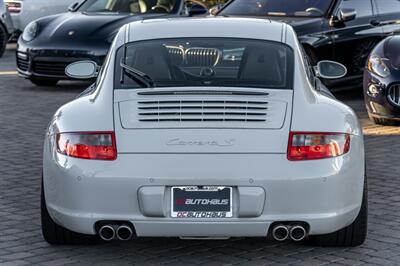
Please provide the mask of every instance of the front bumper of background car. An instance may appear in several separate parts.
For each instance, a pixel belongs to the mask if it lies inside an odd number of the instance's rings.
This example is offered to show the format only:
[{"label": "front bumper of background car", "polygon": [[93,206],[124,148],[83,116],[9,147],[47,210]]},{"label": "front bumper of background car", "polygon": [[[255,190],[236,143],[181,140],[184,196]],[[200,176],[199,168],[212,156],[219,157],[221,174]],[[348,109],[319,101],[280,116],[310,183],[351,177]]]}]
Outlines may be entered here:
[{"label": "front bumper of background car", "polygon": [[[361,136],[352,136],[350,152],[343,156],[330,159],[298,162],[287,161],[286,154],[119,154],[116,161],[94,161],[77,159],[64,156],[52,151],[47,140],[44,149],[44,188],[47,207],[53,220],[64,227],[73,231],[88,234],[96,234],[96,223],[103,221],[127,221],[132,224],[138,236],[156,237],[160,236],[197,237],[267,236],[271,224],[280,221],[297,221],[307,223],[310,235],[331,233],[345,227],[353,222],[359,212],[362,200],[364,176],[363,140]],[[200,185],[221,186],[233,186],[233,217],[216,219],[188,219],[171,217],[171,186],[196,186]]]},{"label": "front bumper of background car", "polygon": [[65,74],[65,68],[71,63],[83,60],[91,60],[95,62],[100,66],[102,65],[108,50],[107,48],[99,49],[69,49],[41,47],[32,47],[19,40],[16,54],[16,58],[18,73],[20,77],[29,78],[29,79],[36,78],[38,79],[43,78],[47,79],[68,80],[72,79]]},{"label": "front bumper of background car", "polygon": [[[396,104],[393,100],[390,99],[389,94],[391,93],[391,89],[398,85],[398,92],[400,92],[400,73],[392,73],[392,75],[386,78],[382,78],[377,76],[373,74],[368,71],[365,71],[364,78],[364,95],[366,108],[369,113],[372,117],[389,119],[396,120],[400,120],[400,104]],[[398,98],[400,96],[396,94],[396,100],[400,102]],[[371,93],[371,91],[376,91],[376,93]]]}]

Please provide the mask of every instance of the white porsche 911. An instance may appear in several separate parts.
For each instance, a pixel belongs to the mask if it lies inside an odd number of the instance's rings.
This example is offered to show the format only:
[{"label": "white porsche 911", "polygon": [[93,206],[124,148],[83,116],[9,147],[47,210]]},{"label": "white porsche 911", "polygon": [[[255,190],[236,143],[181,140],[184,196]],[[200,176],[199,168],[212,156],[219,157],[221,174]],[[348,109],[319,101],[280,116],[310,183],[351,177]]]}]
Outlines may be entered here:
[{"label": "white porsche 911", "polygon": [[280,241],[309,239],[322,246],[356,246],[365,242],[367,227],[367,195],[365,175],[363,136],[357,117],[350,108],[336,100],[317,78],[337,78],[346,74],[346,68],[334,62],[322,61],[315,67],[310,66],[292,28],[286,24],[258,19],[230,18],[203,18],[199,19],[162,19],[134,22],[122,28],[113,43],[104,65],[99,71],[93,62],[83,61],[67,66],[66,73],[75,78],[98,77],[97,82],[73,101],[61,107],[54,115],[48,129],[44,146],[42,205],[42,227],[45,240],[52,244],[84,243],[98,237],[104,240],[127,240],[137,237],[224,238],[233,237],[268,237]]}]

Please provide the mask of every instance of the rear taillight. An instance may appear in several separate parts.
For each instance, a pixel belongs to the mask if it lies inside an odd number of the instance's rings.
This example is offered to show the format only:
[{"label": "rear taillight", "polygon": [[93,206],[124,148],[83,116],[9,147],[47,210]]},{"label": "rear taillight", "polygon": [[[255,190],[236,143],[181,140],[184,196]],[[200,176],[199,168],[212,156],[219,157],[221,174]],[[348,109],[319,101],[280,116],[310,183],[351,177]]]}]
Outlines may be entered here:
[{"label": "rear taillight", "polygon": [[331,133],[309,132],[291,132],[289,139],[288,152],[287,156],[289,160],[294,161],[307,160],[311,160],[329,158],[340,156],[347,153],[350,148],[350,135],[345,133]]},{"label": "rear taillight", "polygon": [[6,2],[6,6],[9,13],[20,13],[22,9],[22,3],[20,2]]},{"label": "rear taillight", "polygon": [[72,157],[84,159],[97,160],[115,160],[117,156],[117,153],[115,140],[115,136],[114,132],[80,132],[78,133],[61,133],[57,134],[56,139],[57,151],[62,154]]}]

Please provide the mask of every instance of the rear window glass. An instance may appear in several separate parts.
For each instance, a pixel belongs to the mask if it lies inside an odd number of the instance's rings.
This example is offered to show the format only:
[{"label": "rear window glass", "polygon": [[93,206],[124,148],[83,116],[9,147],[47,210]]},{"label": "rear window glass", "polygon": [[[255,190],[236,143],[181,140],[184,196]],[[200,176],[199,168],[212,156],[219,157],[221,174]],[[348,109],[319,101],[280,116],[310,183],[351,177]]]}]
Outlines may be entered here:
[{"label": "rear window glass", "polygon": [[[180,38],[178,39],[166,39],[146,41],[131,43],[119,49],[117,53],[117,61],[146,74],[152,79],[156,87],[203,86],[226,86],[292,89],[294,60],[293,51],[290,47],[283,43],[260,40],[217,38]],[[116,88],[138,88],[141,86],[133,78],[125,73],[121,66],[116,64]]]}]

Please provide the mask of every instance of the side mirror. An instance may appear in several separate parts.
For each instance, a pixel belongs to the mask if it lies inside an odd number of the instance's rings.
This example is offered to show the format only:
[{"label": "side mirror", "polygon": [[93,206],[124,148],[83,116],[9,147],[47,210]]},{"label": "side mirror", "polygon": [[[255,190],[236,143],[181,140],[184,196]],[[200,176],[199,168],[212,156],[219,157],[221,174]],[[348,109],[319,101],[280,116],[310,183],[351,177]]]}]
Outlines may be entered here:
[{"label": "side mirror", "polygon": [[97,77],[98,73],[98,66],[95,62],[91,61],[80,61],[72,63],[66,67],[65,72],[67,76],[72,78],[79,79],[89,79]]},{"label": "side mirror", "polygon": [[357,14],[356,10],[352,8],[344,8],[339,10],[338,17],[339,21],[343,22],[347,22],[355,19]]},{"label": "side mirror", "polygon": [[68,8],[68,11],[73,12],[77,11],[78,7],[80,6],[80,2],[76,2],[72,3]]},{"label": "side mirror", "polygon": [[207,14],[208,12],[207,8],[199,4],[194,3],[189,7],[188,8],[188,12],[189,16],[202,15]]},{"label": "side mirror", "polygon": [[347,72],[347,68],[343,65],[339,63],[333,61],[323,60],[318,63],[316,67],[314,67],[317,76],[324,79],[338,79],[343,77],[346,76]]}]

